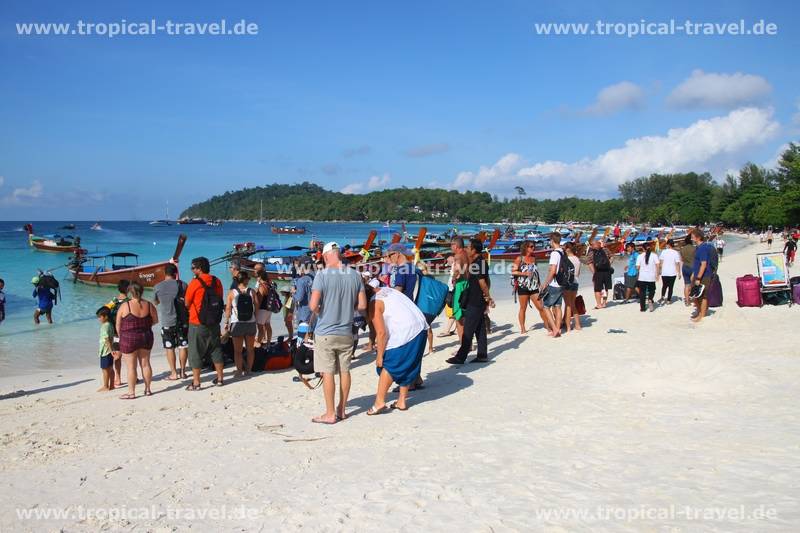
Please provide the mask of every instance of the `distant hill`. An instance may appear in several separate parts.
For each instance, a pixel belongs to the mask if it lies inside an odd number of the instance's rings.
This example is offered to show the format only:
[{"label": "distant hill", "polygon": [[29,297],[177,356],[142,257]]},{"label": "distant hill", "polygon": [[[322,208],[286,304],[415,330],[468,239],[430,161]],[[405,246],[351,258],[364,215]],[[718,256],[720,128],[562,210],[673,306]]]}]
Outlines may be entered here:
[{"label": "distant hill", "polygon": [[261,202],[263,201],[263,217],[268,220],[310,220],[315,221],[336,220],[359,221],[384,220],[399,220],[450,223],[455,221],[466,222],[496,222],[504,220],[519,221],[526,219],[537,219],[554,222],[569,214],[582,215],[582,220],[611,221],[618,219],[621,205],[619,200],[604,201],[572,199],[552,200],[518,199],[502,200],[485,192],[461,192],[453,190],[422,188],[399,188],[360,194],[348,194],[330,191],[309,182],[291,185],[276,184],[227,192],[191,206],[182,212],[182,216],[227,220],[258,220]]},{"label": "distant hill", "polygon": [[447,223],[540,220],[550,223],[561,221],[582,221],[603,224],[618,221],[655,224],[699,224],[718,220],[733,226],[765,228],[768,224],[779,228],[800,223],[800,144],[791,143],[779,158],[776,169],[768,169],[749,163],[744,165],[737,176],[729,175],[722,184],[716,183],[708,173],[653,174],[623,183],[618,188],[620,197],[603,201],[571,197],[554,200],[529,198],[522,187],[516,187],[517,197],[501,199],[484,192],[420,188],[399,188],[360,194],[347,194],[329,191],[309,182],[294,185],[276,184],[226,193],[189,207],[180,215],[205,218],[257,220],[262,200],[265,220],[344,220],[353,221],[398,220]]}]

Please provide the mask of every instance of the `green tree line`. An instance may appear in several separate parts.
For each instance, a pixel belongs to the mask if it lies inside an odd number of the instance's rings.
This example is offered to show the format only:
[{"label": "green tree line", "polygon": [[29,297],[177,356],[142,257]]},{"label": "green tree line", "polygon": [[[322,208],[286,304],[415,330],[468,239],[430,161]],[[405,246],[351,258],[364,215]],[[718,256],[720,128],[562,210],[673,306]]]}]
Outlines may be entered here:
[{"label": "green tree line", "polygon": [[708,173],[653,174],[626,182],[619,186],[619,198],[598,200],[573,197],[557,199],[528,198],[522,187],[515,187],[517,197],[501,199],[486,192],[404,187],[361,194],[348,194],[330,191],[312,183],[275,184],[227,192],[190,206],[180,216],[227,220],[258,220],[263,202],[263,217],[269,220],[349,220],[353,221],[400,220],[447,223],[454,222],[484,222],[540,220],[550,223],[561,221],[584,221],[602,224],[618,221],[652,224],[700,224],[712,221],[734,226],[755,227],[792,225],[800,222],[800,145],[792,143],[782,154],[775,169],[767,169],[748,162],[736,176],[728,175],[723,183],[716,183]]}]

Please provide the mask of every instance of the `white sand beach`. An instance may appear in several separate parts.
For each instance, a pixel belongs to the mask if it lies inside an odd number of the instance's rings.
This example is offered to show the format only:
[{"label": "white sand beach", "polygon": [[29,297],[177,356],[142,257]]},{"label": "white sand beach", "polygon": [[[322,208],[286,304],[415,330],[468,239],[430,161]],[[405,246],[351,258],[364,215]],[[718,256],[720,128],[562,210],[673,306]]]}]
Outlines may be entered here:
[{"label": "white sand beach", "polygon": [[[440,349],[423,360],[427,389],[410,394],[409,410],[368,418],[377,380],[371,355],[357,360],[348,420],[329,426],[311,424],[310,418],[322,412],[322,394],[292,381],[293,371],[265,373],[218,388],[208,386],[198,393],[185,392],[181,384],[165,381],[163,350],[154,349],[155,395],[122,402],[119,391],[98,394],[100,368],[0,378],[0,414],[3,496],[0,500],[0,531],[169,531],[288,530],[327,531],[800,531],[800,353],[797,334],[800,307],[737,308],[735,277],[755,272],[755,255],[763,246],[754,241],[720,263],[726,304],[697,326],[690,323],[688,309],[680,302],[641,314],[636,304],[614,305],[584,318],[585,330],[551,340],[540,327],[523,337],[517,333],[516,304],[504,301],[491,314],[497,327],[490,337],[490,364],[452,367],[444,362],[454,349],[454,341],[436,339]],[[587,304],[594,301],[589,286],[580,287]],[[45,514],[66,509],[69,514],[59,520]]]}]

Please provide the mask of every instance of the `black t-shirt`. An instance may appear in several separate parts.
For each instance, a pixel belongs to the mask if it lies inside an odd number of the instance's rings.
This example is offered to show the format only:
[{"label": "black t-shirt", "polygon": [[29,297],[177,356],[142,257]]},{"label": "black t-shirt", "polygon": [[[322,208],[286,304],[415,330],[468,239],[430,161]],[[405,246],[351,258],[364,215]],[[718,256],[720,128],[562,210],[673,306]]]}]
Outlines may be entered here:
[{"label": "black t-shirt", "polygon": [[479,282],[480,278],[486,281],[487,287],[490,284],[487,263],[483,257],[480,257],[474,262],[469,265],[467,307],[474,307],[485,308],[486,304]]}]

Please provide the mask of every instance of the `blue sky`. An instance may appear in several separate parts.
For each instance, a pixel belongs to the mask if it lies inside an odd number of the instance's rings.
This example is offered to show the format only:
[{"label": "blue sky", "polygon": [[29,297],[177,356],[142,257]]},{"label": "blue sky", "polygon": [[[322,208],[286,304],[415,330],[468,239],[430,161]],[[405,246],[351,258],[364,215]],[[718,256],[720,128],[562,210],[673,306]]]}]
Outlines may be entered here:
[{"label": "blue sky", "polygon": [[[535,197],[572,195],[602,197],[614,195],[619,181],[653,172],[708,170],[718,177],[750,160],[768,165],[784,143],[800,138],[800,72],[793,59],[800,42],[789,2],[695,2],[556,2],[510,0],[491,2],[240,2],[229,5],[216,2],[19,2],[4,5],[0,21],[0,219],[147,219],[162,216],[168,198],[172,216],[187,205],[224,191],[276,182],[313,181],[333,190],[366,191],[382,187],[427,186],[484,190],[506,196],[519,184]],[[17,22],[148,21],[212,22],[225,18],[230,24],[241,19],[259,24],[257,36],[36,37],[16,35]],[[672,19],[703,22],[766,21],[778,24],[777,36],[548,37],[535,35],[535,22],[660,22]]]}]

